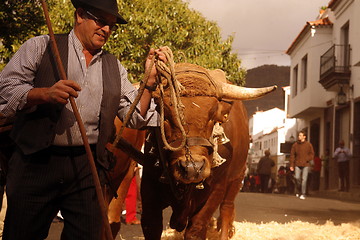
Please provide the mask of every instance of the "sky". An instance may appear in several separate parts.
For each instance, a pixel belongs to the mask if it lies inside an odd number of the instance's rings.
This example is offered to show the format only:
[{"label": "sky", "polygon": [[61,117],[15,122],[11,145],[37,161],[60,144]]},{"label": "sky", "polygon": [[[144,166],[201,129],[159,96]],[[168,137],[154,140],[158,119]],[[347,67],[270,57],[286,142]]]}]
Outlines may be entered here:
[{"label": "sky", "polygon": [[314,21],[319,13],[320,7],[327,6],[330,0],[183,0],[189,3],[190,8],[199,12],[207,19],[211,21],[215,21],[221,29],[221,34],[224,39],[233,34],[235,37],[233,44],[233,52],[238,54],[242,62],[242,67],[248,69],[267,64],[273,64],[281,66],[290,66],[290,57],[285,53],[305,25],[307,21]]}]

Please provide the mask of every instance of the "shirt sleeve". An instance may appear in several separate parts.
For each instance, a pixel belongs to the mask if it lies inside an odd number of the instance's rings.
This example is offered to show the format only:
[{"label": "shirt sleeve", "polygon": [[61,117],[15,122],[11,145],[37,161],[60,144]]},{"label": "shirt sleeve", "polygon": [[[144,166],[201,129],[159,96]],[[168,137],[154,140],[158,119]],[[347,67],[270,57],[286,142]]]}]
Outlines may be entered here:
[{"label": "shirt sleeve", "polygon": [[[122,87],[121,98],[118,111],[118,117],[123,121],[127,114],[138,93],[137,89],[131,84],[127,77],[127,72],[125,68],[121,65],[119,61],[118,62],[120,73]],[[137,129],[145,126],[149,126],[154,127],[159,126],[159,116],[156,110],[156,105],[153,99],[151,99],[150,107],[144,119],[140,113],[140,101],[137,105],[134,112],[131,117],[127,126],[128,127]]]},{"label": "shirt sleeve", "polygon": [[27,93],[33,88],[35,75],[41,61],[44,52],[47,46],[50,36],[44,35],[36,37],[32,38],[26,41],[14,55],[0,74],[0,114],[6,117],[10,117],[16,114],[17,111],[22,110],[27,102]]}]

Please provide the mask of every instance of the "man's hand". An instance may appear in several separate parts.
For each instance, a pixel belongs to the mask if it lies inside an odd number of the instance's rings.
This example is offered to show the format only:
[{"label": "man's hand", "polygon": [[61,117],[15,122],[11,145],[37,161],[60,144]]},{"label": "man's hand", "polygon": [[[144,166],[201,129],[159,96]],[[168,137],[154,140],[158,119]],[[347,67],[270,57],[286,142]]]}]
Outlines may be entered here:
[{"label": "man's hand", "polygon": [[34,88],[29,91],[27,98],[27,103],[24,107],[29,107],[34,106],[39,104],[50,103],[56,104],[58,103],[66,105],[70,96],[74,97],[78,97],[78,93],[81,89],[78,83],[72,80],[60,80],[52,86],[48,88]]},{"label": "man's hand", "polygon": [[70,96],[74,97],[78,97],[78,93],[81,89],[79,85],[79,84],[74,81],[70,80],[60,80],[57,82],[45,92],[45,101],[49,103],[54,103],[67,104],[68,100]]},{"label": "man's hand", "polygon": [[[145,65],[145,71],[149,71],[148,70],[151,64],[152,59],[156,56],[154,55],[158,55],[158,60],[162,61],[166,63],[167,61],[167,59],[163,51],[164,51],[165,48],[163,46],[162,48],[156,49],[151,48],[147,57]],[[154,85],[156,81],[157,70],[154,63],[150,72],[148,81],[147,82],[147,86],[151,86],[150,87],[154,86]]]},{"label": "man's hand", "polygon": [[[147,90],[143,92],[143,94],[141,97],[140,102],[141,104],[140,108],[140,112],[141,116],[145,117],[150,105],[151,98],[152,96],[151,91],[154,89],[150,89],[155,86],[157,73],[157,70],[154,63],[153,65],[150,72],[149,77],[147,81],[146,86],[151,88],[146,88]],[[152,48],[150,50],[146,60],[145,67],[146,74],[151,66],[151,63],[156,54],[157,56],[158,54],[158,61],[162,61],[166,63],[167,59],[164,53],[165,48],[156,49],[156,50]]]}]

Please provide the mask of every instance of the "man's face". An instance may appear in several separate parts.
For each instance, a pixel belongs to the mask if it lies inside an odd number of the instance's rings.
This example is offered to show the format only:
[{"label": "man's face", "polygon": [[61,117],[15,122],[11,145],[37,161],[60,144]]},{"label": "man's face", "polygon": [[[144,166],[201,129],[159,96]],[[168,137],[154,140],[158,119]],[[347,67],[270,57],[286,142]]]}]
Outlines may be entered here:
[{"label": "man's face", "polygon": [[116,17],[112,15],[106,13],[100,10],[87,10],[79,8],[77,11],[76,24],[76,34],[79,39],[82,43],[83,47],[90,52],[98,51],[107,41],[111,33],[111,27],[116,25]]},{"label": "man's face", "polygon": [[306,136],[302,133],[300,132],[298,136],[298,140],[302,142],[304,142],[306,138]]}]

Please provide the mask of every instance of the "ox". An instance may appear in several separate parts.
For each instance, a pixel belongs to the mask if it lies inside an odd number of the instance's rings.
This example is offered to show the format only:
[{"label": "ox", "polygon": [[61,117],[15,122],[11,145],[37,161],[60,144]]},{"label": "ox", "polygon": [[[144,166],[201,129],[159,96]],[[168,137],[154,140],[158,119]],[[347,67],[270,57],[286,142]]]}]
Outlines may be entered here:
[{"label": "ox", "polygon": [[[260,97],[276,89],[277,86],[257,89],[249,89],[227,84],[225,74],[218,70],[210,71],[196,65],[182,63],[175,66],[176,77],[181,90],[179,94],[180,98],[176,100],[170,98],[171,94],[167,87],[162,93],[159,89],[153,95],[159,106],[163,106],[164,121],[161,127],[164,131],[160,132],[159,127],[149,132],[145,144],[145,152],[147,158],[144,164],[141,191],[143,209],[141,223],[145,239],[151,240],[160,239],[163,227],[162,211],[170,205],[173,211],[170,221],[170,227],[180,232],[185,229],[184,239],[206,239],[206,230],[213,214],[220,204],[220,216],[218,228],[221,229],[221,239],[227,239],[232,236],[231,226],[234,218],[234,200],[241,187],[241,183],[244,176],[245,164],[249,142],[247,113],[241,101]],[[230,139],[230,143],[219,146],[218,153],[228,160],[221,165],[213,168],[213,149],[211,140],[214,124],[218,122],[222,123],[226,136]],[[171,150],[164,150],[164,147]]]},{"label": "ox", "polygon": [[[112,143],[108,143],[106,147],[110,151],[111,151],[116,159],[116,162],[114,167],[110,172],[109,176],[111,185],[110,188],[103,189],[106,193],[105,197],[106,202],[109,204],[108,209],[108,217],[114,240],[121,227],[121,221],[120,217],[127,192],[129,188],[131,180],[134,174],[134,170],[136,166],[136,163],[129,154],[118,148],[113,148]],[[128,144],[131,144],[134,148],[139,150],[143,146],[145,139],[145,131],[135,129],[125,128],[122,134],[122,138],[126,140]],[[116,132],[118,132],[122,125],[122,123],[119,118],[116,117],[114,121]],[[115,189],[117,198],[113,198]]]}]

